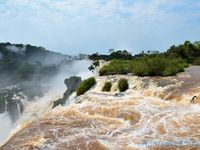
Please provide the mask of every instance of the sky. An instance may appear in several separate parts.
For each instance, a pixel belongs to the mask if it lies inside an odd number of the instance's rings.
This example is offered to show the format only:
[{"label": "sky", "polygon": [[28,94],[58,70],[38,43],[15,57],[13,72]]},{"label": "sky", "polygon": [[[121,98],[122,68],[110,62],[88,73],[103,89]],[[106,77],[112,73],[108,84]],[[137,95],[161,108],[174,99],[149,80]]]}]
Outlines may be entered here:
[{"label": "sky", "polygon": [[5,42],[31,44],[38,46],[42,46],[50,50],[72,55],[82,53],[90,54],[96,52],[107,53],[110,48],[119,49],[126,49],[134,54],[141,52],[141,51],[154,50],[164,51],[172,45],[176,45],[182,43],[187,40],[194,41],[200,40],[200,0],[0,0],[0,42]]}]

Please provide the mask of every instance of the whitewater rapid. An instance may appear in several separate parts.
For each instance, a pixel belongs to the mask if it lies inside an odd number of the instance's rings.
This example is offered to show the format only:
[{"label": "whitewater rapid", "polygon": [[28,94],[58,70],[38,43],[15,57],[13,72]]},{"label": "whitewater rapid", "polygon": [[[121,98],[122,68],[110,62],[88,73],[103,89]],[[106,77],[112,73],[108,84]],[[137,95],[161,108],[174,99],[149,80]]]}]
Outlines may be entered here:
[{"label": "whitewater rapid", "polygon": [[[176,77],[154,78],[145,77],[145,78],[130,76],[120,75],[104,77],[96,77],[97,84],[89,91],[85,94],[79,97],[72,96],[70,105],[56,108],[44,114],[38,118],[28,123],[23,123],[21,127],[1,148],[5,150],[9,149],[13,150],[18,149],[40,149],[44,150],[55,149],[63,150],[67,149],[74,150],[95,150],[115,150],[156,149],[196,149],[200,148],[200,99],[199,94],[200,92],[199,79],[194,72],[200,74],[200,67],[192,67],[187,69],[185,73],[180,74]],[[121,78],[127,78],[129,82],[129,90],[116,96],[119,91],[116,87],[117,81]],[[113,81],[113,86],[111,92],[102,92],[101,89],[106,81]],[[195,95],[199,96],[194,104],[191,104],[190,100]]]},{"label": "whitewater rapid", "polygon": [[67,66],[63,66],[58,74],[47,83],[44,83],[47,85],[43,85],[47,88],[46,92],[43,97],[36,97],[32,100],[31,101],[23,100],[24,109],[23,113],[18,116],[20,116],[16,122],[12,122],[11,118],[7,112],[2,114],[0,114],[0,145],[2,144],[11,136],[26,124],[36,119],[52,109],[53,101],[58,100],[56,99],[62,98],[63,94],[67,88],[65,84],[64,85],[64,80],[72,76],[79,76],[83,79],[93,76],[93,73],[88,70],[89,65],[90,66],[91,62],[88,60],[76,60],[68,64],[65,65]]}]

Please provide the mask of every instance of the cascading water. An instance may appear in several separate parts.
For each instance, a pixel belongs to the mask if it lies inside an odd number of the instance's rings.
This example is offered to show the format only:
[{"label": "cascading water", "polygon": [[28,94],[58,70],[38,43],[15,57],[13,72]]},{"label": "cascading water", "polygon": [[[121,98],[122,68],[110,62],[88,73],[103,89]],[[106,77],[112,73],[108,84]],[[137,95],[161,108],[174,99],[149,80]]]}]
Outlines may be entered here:
[{"label": "cascading water", "polygon": [[51,110],[53,102],[54,101],[62,97],[66,89],[66,87],[64,84],[64,80],[69,77],[74,75],[75,76],[79,76],[83,79],[93,75],[90,71],[89,73],[88,66],[90,65],[90,61],[86,60],[77,60],[70,63],[70,67],[67,63],[67,65],[62,67],[58,75],[56,76],[50,81],[44,85],[47,89],[46,92],[43,97],[38,98],[34,98],[34,100],[30,101],[20,99],[21,104],[23,104],[24,110],[22,114],[21,113],[20,103],[16,103],[16,106],[18,110],[15,115],[19,116],[18,121],[14,122],[10,119],[10,115],[6,112],[2,114],[0,114],[0,123],[1,121],[0,130],[0,144],[2,144],[7,139],[10,132],[11,130],[11,135],[14,133],[23,126],[23,125],[28,123],[39,117],[46,112],[50,110]]},{"label": "cascading water", "polygon": [[1,144],[6,141],[4,140],[9,137],[8,136],[8,135],[13,126],[12,127],[12,122],[10,118],[8,113],[6,112],[2,114],[0,114],[0,144]]},{"label": "cascading water", "polygon": [[[96,77],[97,85],[92,89],[83,95],[77,98],[72,95],[69,106],[57,107],[47,113],[29,124],[22,123],[20,130],[10,138],[6,144],[1,147],[3,150],[20,148],[25,149],[70,149],[109,150],[124,150],[147,149],[196,149],[200,148],[200,138],[199,134],[200,124],[200,100],[199,96],[200,90],[200,80],[197,76],[193,76],[193,72],[200,68],[193,67],[186,70],[186,72],[175,77],[159,78],[142,78],[131,76],[120,76],[120,75],[105,77]],[[115,84],[121,78],[127,78],[129,81],[129,90],[122,94],[115,94],[119,90],[114,90],[110,92],[102,92],[101,90],[103,85],[107,80],[111,81]],[[198,96],[194,104],[189,103],[193,95]],[[194,84],[189,84],[191,82]]]}]

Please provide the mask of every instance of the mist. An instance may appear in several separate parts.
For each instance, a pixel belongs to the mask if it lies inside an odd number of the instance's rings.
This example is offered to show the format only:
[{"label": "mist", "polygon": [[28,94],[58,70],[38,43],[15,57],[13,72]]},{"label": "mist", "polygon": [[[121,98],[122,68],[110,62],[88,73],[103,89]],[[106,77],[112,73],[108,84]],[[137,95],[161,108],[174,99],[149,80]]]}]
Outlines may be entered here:
[{"label": "mist", "polygon": [[12,128],[12,122],[10,118],[8,113],[2,113],[4,114],[0,114],[0,145],[4,143],[2,142],[5,142],[6,138],[8,138],[9,133]]},{"label": "mist", "polygon": [[40,97],[35,97],[34,100],[33,99],[31,103],[24,104],[26,105],[24,112],[21,117],[27,119],[27,116],[30,117],[30,116],[35,118],[36,117],[41,116],[42,113],[49,111],[47,110],[51,110],[53,102],[62,97],[67,88],[65,84],[64,85],[64,80],[72,76],[78,76],[82,78],[83,79],[87,78],[93,75],[93,73],[88,70],[89,64],[90,66],[90,61],[86,60],[75,60],[61,67],[58,73],[52,78],[46,82],[41,84],[45,91],[44,96]]},{"label": "mist", "polygon": [[63,97],[64,92],[68,89],[64,83],[64,80],[72,76],[78,76],[82,78],[82,80],[91,76],[94,74],[87,69],[90,65],[90,61],[86,59],[79,60],[80,58],[62,54],[47,50],[45,48],[28,45],[4,43],[0,43],[0,64],[1,62],[0,71],[0,134],[0,144],[3,144],[7,138],[18,130],[22,125],[40,117],[44,114],[52,109],[54,102]]},{"label": "mist", "polygon": [[22,47],[18,47],[14,45],[10,45],[5,47],[7,48],[7,49],[13,52],[24,52],[26,50],[26,46],[24,44]]},{"label": "mist", "polygon": [[[44,93],[43,96],[36,96],[31,99],[24,95],[25,99],[21,99],[20,103],[23,103],[23,111],[16,121],[13,122],[9,115],[10,114],[6,112],[3,114],[1,114],[0,119],[1,125],[0,127],[2,131],[0,133],[1,133],[0,138],[0,144],[3,144],[9,135],[11,131],[11,135],[17,131],[22,125],[34,120],[40,117],[45,113],[51,110],[52,108],[53,102],[57,100],[62,97],[67,88],[64,82],[65,79],[70,77],[71,76],[78,76],[84,79],[93,75],[93,73],[89,72],[88,68],[90,64],[90,60],[72,60],[74,61],[70,61],[64,65],[62,65],[56,75],[50,78],[48,77],[42,79],[39,86],[40,86],[43,93]],[[37,93],[32,91],[38,91],[35,86],[35,82],[38,83],[38,81],[34,81],[37,79],[32,79],[32,80],[28,82],[28,81],[23,84],[30,85],[28,86],[33,88],[29,89],[25,89],[28,90],[32,90],[27,92]],[[22,110],[18,110],[19,112]]]}]

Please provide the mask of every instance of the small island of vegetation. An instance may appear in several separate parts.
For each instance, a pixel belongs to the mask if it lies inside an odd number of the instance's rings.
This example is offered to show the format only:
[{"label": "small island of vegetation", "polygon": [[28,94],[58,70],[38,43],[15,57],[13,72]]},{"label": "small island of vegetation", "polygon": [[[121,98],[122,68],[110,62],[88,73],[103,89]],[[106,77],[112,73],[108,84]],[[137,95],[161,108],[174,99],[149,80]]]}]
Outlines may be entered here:
[{"label": "small island of vegetation", "polygon": [[94,77],[91,77],[81,82],[79,86],[78,86],[76,90],[77,94],[77,96],[78,96],[82,95],[86,92],[96,84],[96,81]]}]

